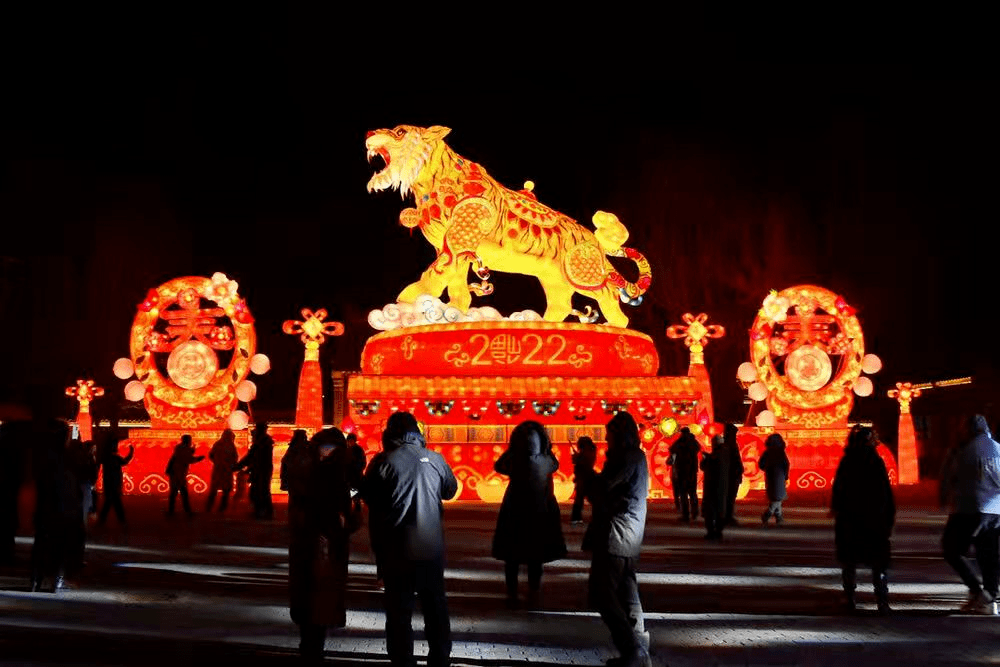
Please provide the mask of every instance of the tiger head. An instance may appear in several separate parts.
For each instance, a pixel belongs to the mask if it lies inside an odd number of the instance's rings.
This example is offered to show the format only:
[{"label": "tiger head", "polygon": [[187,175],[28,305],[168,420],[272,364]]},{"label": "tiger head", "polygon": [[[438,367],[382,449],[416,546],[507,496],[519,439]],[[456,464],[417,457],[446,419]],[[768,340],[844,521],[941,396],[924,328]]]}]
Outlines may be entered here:
[{"label": "tiger head", "polygon": [[410,193],[411,187],[430,158],[436,146],[451,130],[441,126],[433,126],[426,128],[408,125],[400,125],[390,129],[381,129],[369,132],[366,138],[367,157],[370,163],[377,157],[381,158],[385,166],[372,176],[367,185],[368,192],[377,192],[392,188],[398,190],[404,199]]}]

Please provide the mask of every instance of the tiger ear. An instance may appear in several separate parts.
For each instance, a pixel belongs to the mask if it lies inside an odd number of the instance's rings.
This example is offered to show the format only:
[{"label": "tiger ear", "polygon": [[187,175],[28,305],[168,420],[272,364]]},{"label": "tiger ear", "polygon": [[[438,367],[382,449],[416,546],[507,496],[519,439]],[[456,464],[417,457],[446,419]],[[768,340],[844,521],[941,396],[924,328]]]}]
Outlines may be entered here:
[{"label": "tiger ear", "polygon": [[451,128],[435,125],[427,128],[422,134],[425,139],[436,140],[440,140],[447,136],[450,132]]}]

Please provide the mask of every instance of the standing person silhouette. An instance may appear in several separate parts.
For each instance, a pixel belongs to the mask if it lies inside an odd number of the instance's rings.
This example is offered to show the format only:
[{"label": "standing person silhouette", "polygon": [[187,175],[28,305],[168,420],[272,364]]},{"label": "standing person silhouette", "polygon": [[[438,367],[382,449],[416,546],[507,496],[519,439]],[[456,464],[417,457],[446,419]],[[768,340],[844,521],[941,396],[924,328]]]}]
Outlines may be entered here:
[{"label": "standing person silhouette", "polygon": [[723,432],[726,451],[729,459],[726,494],[725,517],[724,521],[726,525],[735,526],[740,524],[735,517],[735,504],[745,471],[745,467],[737,438],[738,428],[734,423],[726,423]]},{"label": "standing person silhouette", "polygon": [[220,437],[211,447],[208,456],[213,465],[208,497],[206,503],[206,512],[211,512],[218,492],[222,493],[218,512],[224,512],[227,508],[230,494],[233,488],[233,471],[238,459],[238,455],[235,443],[235,432],[227,427],[222,433]]},{"label": "standing person silhouette", "polygon": [[98,516],[98,524],[104,526],[110,510],[114,509],[118,521],[122,526],[126,526],[126,517],[122,500],[123,480],[123,467],[131,462],[135,453],[134,446],[130,444],[128,454],[123,457],[119,453],[120,443],[122,439],[121,434],[117,427],[113,426],[109,432],[101,453],[101,463],[103,479],[103,490],[104,500]]},{"label": "standing person silhouette", "polygon": [[725,523],[725,518],[728,484],[728,473],[730,461],[729,454],[725,445],[723,435],[714,435],[711,441],[711,451],[703,456],[700,467],[704,473],[703,484],[702,511],[705,523],[706,533],[705,538],[711,540],[721,540]]},{"label": "standing person silhouette", "polygon": [[765,488],[769,506],[761,515],[762,524],[766,525],[769,519],[773,516],[777,525],[783,524],[783,514],[782,503],[788,497],[786,488],[790,472],[790,464],[786,451],[786,444],[782,436],[777,433],[771,433],[764,442],[765,450],[758,460],[758,467],[765,477]]},{"label": "standing person silhouette", "polygon": [[290,536],[289,549],[289,605],[291,618],[300,628],[300,655],[309,664],[322,664],[326,636],[329,629],[345,627],[350,535],[357,529],[351,498],[351,482],[353,463],[342,432],[334,427],[317,432],[310,442],[296,444],[297,451],[282,459],[282,480],[290,492],[289,519]]},{"label": "standing person silhouette", "polygon": [[273,450],[274,440],[268,433],[268,424],[264,422],[257,422],[252,437],[251,445],[246,455],[237,463],[236,470],[248,468],[250,486],[249,497],[252,504],[254,517],[258,519],[268,519],[273,518],[273,508],[271,492],[271,481],[273,474]]},{"label": "standing person silhouette", "polygon": [[842,567],[842,580],[846,604],[849,611],[855,610],[856,569],[859,562],[871,566],[873,586],[879,612],[884,614],[889,612],[887,571],[891,556],[890,536],[894,525],[896,509],[894,497],[886,467],[877,451],[878,440],[873,430],[867,427],[855,427],[850,433],[833,482],[831,509],[835,518],[835,542],[837,558]]},{"label": "standing person silhouette", "polygon": [[636,576],[636,568],[644,535],[649,484],[648,466],[634,418],[628,412],[619,412],[606,424],[607,453],[602,471],[593,480],[588,493],[594,512],[592,520],[584,536],[583,550],[591,552],[592,558],[588,586],[589,601],[599,612],[611,635],[612,642],[621,655],[614,664],[624,667],[650,667],[649,636],[646,632]]},{"label": "standing person silhouette", "polygon": [[587,486],[596,474],[595,470],[597,453],[597,449],[593,439],[588,436],[580,436],[577,441],[572,457],[574,476],[574,498],[572,506],[570,520],[572,525],[583,525],[582,515]]},{"label": "standing person silhouette", "polygon": [[499,510],[492,546],[492,557],[505,562],[505,577],[508,608],[518,607],[518,580],[520,565],[524,563],[527,567],[529,590],[528,603],[530,607],[537,607],[543,564],[565,557],[567,550],[562,532],[560,510],[554,493],[553,474],[559,469],[558,461],[551,451],[551,443],[543,425],[536,421],[521,422],[513,431],[507,449],[493,465],[496,472],[510,478]]},{"label": "standing person silhouette", "polygon": [[383,435],[385,458],[375,457],[365,473],[360,494],[369,508],[369,521],[379,520],[382,526],[371,529],[379,534],[381,542],[378,558],[384,582],[385,626],[388,655],[392,666],[414,666],[412,617],[415,595],[419,597],[424,619],[425,634],[429,650],[427,660],[428,667],[446,667],[450,664],[451,632],[444,583],[445,552],[443,518],[443,501],[454,497],[458,489],[457,479],[441,454],[428,449],[414,417],[410,412],[395,412],[388,418]]},{"label": "standing person silhouette", "polygon": [[701,445],[688,427],[681,427],[679,438],[669,447],[670,454],[669,458],[674,482],[673,490],[679,502],[679,507],[681,514],[680,520],[686,523],[697,519],[699,515],[697,492],[697,478]]},{"label": "standing person silhouette", "polygon": [[169,490],[167,516],[174,516],[176,497],[180,495],[183,508],[188,517],[194,516],[190,504],[187,483],[187,476],[190,464],[203,460],[205,456],[196,456],[191,434],[183,434],[179,443],[175,446],[174,451],[168,462],[166,470],[169,482]]}]

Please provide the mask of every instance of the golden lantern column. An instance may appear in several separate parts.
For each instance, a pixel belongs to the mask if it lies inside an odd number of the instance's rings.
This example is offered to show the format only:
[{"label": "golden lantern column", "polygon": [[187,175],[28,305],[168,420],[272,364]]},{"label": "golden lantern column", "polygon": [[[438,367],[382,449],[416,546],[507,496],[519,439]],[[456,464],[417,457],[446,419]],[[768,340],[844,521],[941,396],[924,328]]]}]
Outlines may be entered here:
[{"label": "golden lantern column", "polygon": [[887,392],[888,397],[897,399],[900,409],[898,432],[898,450],[897,454],[898,480],[899,485],[919,483],[919,471],[915,432],[910,407],[910,402],[921,394],[921,390],[912,386],[910,382],[896,382],[896,388]]},{"label": "golden lantern column", "polygon": [[707,415],[708,423],[714,422],[714,412],[709,375],[704,362],[704,349],[710,338],[720,338],[725,335],[725,328],[719,325],[705,325],[708,316],[704,312],[696,316],[686,312],[682,317],[685,325],[672,325],[666,329],[666,335],[672,339],[683,339],[684,343],[689,349],[690,358],[688,375],[695,379],[696,388],[701,392],[699,415],[703,412]]},{"label": "golden lantern column", "polygon": [[328,322],[322,321],[328,316],[324,308],[314,312],[309,309],[301,309],[302,321],[288,320],[283,323],[282,329],[285,334],[299,334],[305,346],[305,356],[300,375],[297,398],[295,423],[299,427],[315,432],[323,428],[322,375],[319,360],[319,346],[324,342],[326,335],[337,336],[344,334],[344,327],[342,323],[332,321]]},{"label": "golden lantern column", "polygon": [[77,421],[81,443],[92,440],[92,419],[89,408],[91,400],[104,395],[104,389],[95,385],[93,380],[78,379],[75,386],[66,388],[66,395],[75,397],[79,404],[79,409]]}]

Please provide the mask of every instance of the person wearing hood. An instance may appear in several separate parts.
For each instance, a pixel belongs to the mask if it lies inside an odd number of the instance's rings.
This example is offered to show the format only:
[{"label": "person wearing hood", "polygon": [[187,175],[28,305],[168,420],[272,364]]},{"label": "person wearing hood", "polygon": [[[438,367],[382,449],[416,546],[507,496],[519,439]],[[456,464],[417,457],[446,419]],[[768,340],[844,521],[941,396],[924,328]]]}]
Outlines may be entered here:
[{"label": "person wearing hood", "polygon": [[[977,413],[968,419],[963,440],[947,457],[941,479],[941,505],[951,505],[951,510],[942,539],[943,554],[946,561],[958,574],[969,590],[969,599],[961,609],[965,612],[990,615],[997,615],[998,579],[1000,572],[1000,471],[1000,445],[991,437],[986,418]],[[978,578],[970,567],[965,555],[971,545],[975,545],[975,555],[982,579]]]},{"label": "person wearing hood", "polygon": [[705,539],[712,540],[721,540],[725,523],[725,517],[728,488],[728,478],[730,461],[729,454],[724,441],[724,435],[714,435],[711,441],[711,450],[702,457],[700,467],[704,474],[703,485],[702,512],[706,529]]},{"label": "person wearing hood", "polygon": [[415,417],[410,412],[400,411],[390,415],[382,435],[385,457],[374,457],[361,482],[360,493],[369,510],[369,521],[379,521],[380,526],[370,528],[379,536],[380,544],[377,556],[384,584],[385,625],[387,652],[392,665],[414,665],[414,636],[412,625],[415,597],[419,596],[428,648],[427,667],[445,667],[449,666],[452,643],[444,580],[445,551],[443,517],[443,501],[453,498],[458,490],[457,478],[441,454],[427,448]]},{"label": "person wearing hood", "polygon": [[856,568],[860,562],[871,566],[873,586],[879,613],[889,613],[887,573],[891,554],[890,538],[894,524],[896,508],[893,493],[885,464],[877,450],[878,438],[870,427],[856,427],[851,431],[833,482],[831,509],[835,518],[835,536],[836,556],[842,567],[842,580],[846,605],[849,611],[855,610]]},{"label": "person wearing hood", "polygon": [[782,503],[787,497],[786,487],[790,472],[790,464],[786,451],[786,444],[781,435],[777,433],[771,433],[764,442],[765,450],[758,460],[758,468],[764,473],[766,494],[770,505],[761,515],[762,524],[766,525],[772,515],[779,526],[783,522]]},{"label": "person wearing hood", "polygon": [[300,629],[300,655],[307,663],[321,664],[328,629],[346,627],[346,602],[350,541],[350,535],[357,529],[352,510],[348,449],[342,432],[335,428],[327,428],[315,434],[310,442],[305,439],[305,430],[296,430],[292,437],[297,448],[282,460],[282,481],[289,492],[289,604],[290,616]]},{"label": "person wearing hood", "polygon": [[593,508],[593,515],[584,537],[583,549],[592,555],[588,587],[589,604],[598,610],[611,635],[612,642],[621,655],[612,663],[626,667],[645,667],[651,665],[649,653],[649,635],[646,631],[636,576],[636,570],[645,530],[649,477],[646,456],[641,446],[636,422],[628,412],[618,412],[606,425],[607,452],[603,468],[590,485],[588,496]]},{"label": "person wearing hood", "polygon": [[735,516],[735,503],[745,473],[745,469],[738,441],[738,427],[732,423],[726,423],[724,427],[723,436],[729,460],[726,497],[725,522],[727,526],[735,526],[740,524]]},{"label": "person wearing hood", "polygon": [[672,488],[675,498],[679,501],[680,521],[687,523],[698,518],[699,514],[697,492],[697,479],[701,446],[697,439],[686,425],[680,429],[680,435],[670,447],[668,463],[671,467]]},{"label": "person wearing hood", "polygon": [[238,455],[235,443],[235,433],[231,428],[225,428],[219,439],[214,443],[209,451],[208,457],[213,464],[208,497],[206,503],[206,512],[211,512],[218,492],[222,493],[218,511],[223,513],[227,508],[230,494],[233,488],[233,471],[238,459]]},{"label": "person wearing hood", "polygon": [[512,432],[507,450],[495,462],[494,471],[510,478],[499,510],[492,546],[492,557],[505,562],[505,578],[508,608],[518,607],[518,581],[520,565],[525,564],[527,568],[529,591],[528,601],[531,608],[537,605],[543,568],[543,564],[565,557],[567,550],[561,527],[561,514],[554,491],[553,474],[558,470],[559,464],[551,449],[551,443],[543,425],[536,421],[521,422]]}]

